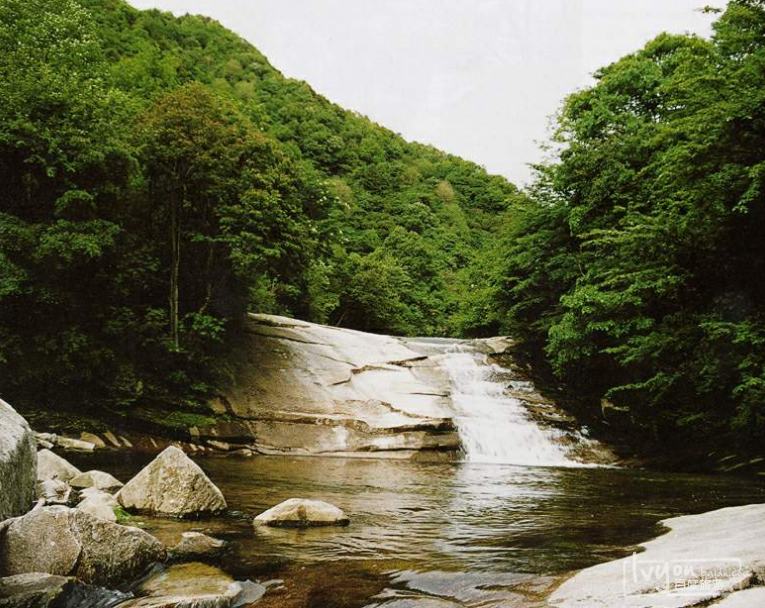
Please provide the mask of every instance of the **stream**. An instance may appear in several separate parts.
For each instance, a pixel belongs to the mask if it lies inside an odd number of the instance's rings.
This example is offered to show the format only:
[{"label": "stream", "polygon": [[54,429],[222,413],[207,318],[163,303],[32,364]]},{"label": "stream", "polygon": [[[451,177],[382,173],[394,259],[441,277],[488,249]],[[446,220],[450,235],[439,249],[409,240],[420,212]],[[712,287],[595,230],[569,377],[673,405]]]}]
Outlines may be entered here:
[{"label": "stream", "polygon": [[[215,457],[196,460],[229,501],[228,516],[202,520],[171,520],[138,515],[134,520],[164,541],[174,543],[183,531],[196,530],[231,541],[232,550],[219,566],[237,578],[272,583],[258,607],[323,608],[372,608],[525,607],[544,606],[546,595],[568,572],[630,554],[636,544],[659,534],[658,519],[765,500],[765,483],[749,478],[661,473],[613,468],[544,467],[478,463],[418,463],[383,459],[258,456],[248,459]],[[277,529],[251,527],[251,517],[289,497],[319,498],[338,505],[352,518],[347,528]],[[104,469],[126,481],[150,460],[149,456],[111,453],[83,456],[73,460],[79,467]]]}]

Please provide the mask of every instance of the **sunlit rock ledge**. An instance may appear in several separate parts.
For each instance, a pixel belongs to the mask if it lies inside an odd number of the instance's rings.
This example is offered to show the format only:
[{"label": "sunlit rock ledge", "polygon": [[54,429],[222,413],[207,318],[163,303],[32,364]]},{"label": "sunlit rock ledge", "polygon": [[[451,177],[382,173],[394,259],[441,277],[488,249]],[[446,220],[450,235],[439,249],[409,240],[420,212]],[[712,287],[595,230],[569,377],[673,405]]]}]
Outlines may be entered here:
[{"label": "sunlit rock ledge", "polygon": [[[457,458],[460,438],[452,418],[454,410],[451,400],[452,385],[448,373],[440,363],[444,354],[457,340],[401,338],[315,324],[274,315],[252,314],[247,319],[235,364],[234,380],[213,405],[218,413],[230,419],[209,429],[192,429],[192,434],[203,443],[225,445],[232,449],[245,445],[266,454],[369,456],[393,458]],[[522,398],[531,418],[544,421],[544,415],[553,423],[564,417],[556,406],[539,395],[525,378]],[[509,338],[498,337],[469,341],[470,349],[489,355],[503,354],[514,344]]]},{"label": "sunlit rock ledge", "polygon": [[414,349],[398,338],[324,326],[272,315],[252,314],[248,318],[233,385],[220,397],[226,412],[247,425],[258,451],[264,453],[343,454],[375,453],[379,455],[407,457],[418,451],[455,451],[459,446],[459,439],[450,418],[448,378],[438,367],[428,362],[427,354]]}]

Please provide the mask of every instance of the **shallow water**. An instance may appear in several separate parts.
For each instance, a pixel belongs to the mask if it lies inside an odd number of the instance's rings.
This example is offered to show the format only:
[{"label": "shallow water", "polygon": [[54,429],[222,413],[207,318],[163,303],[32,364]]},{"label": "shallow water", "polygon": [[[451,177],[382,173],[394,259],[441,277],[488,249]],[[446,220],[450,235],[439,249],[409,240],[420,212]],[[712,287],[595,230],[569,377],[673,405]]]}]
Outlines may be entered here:
[{"label": "shallow water", "polygon": [[[138,516],[148,531],[171,543],[185,530],[199,530],[232,541],[232,550],[221,566],[235,577],[262,581],[282,579],[257,606],[334,608],[371,606],[400,607],[402,598],[419,600],[425,608],[437,598],[472,607],[539,606],[550,587],[570,571],[629,554],[636,544],[659,534],[658,519],[765,500],[765,482],[748,478],[672,474],[620,469],[530,467],[465,463],[427,464],[388,460],[259,456],[251,459],[209,458],[197,461],[226,496],[231,512],[225,517],[194,521],[176,521]],[[319,498],[341,506],[352,519],[349,527],[300,530],[252,528],[252,516],[290,497]],[[102,468],[127,481],[146,461],[91,456],[76,463],[87,468]]]}]

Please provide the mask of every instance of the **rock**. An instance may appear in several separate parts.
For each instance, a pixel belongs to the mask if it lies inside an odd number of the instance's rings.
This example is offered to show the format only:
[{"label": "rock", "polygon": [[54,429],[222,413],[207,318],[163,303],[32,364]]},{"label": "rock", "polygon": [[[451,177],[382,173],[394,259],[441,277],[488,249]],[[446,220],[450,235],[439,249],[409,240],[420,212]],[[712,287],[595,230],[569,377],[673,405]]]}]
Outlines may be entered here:
[{"label": "rock", "polygon": [[132,442],[127,438],[124,436],[120,436],[121,441],[123,442],[124,446],[128,448],[132,448],[133,446]]},{"label": "rock", "polygon": [[96,492],[92,492],[79,503],[76,508],[97,518],[105,521],[116,522],[117,518],[114,509],[119,505],[115,497],[101,490]]},{"label": "rock", "polygon": [[231,608],[235,599],[242,593],[242,586],[218,568],[200,563],[174,565],[162,572],[153,576],[140,585],[136,592],[142,596],[119,604],[116,608]]},{"label": "rock", "polygon": [[66,450],[86,452],[92,452],[95,448],[95,444],[77,439],[61,436],[59,436],[56,441],[56,445]]},{"label": "rock", "polygon": [[92,487],[109,492],[113,492],[124,486],[124,484],[111,475],[102,471],[95,470],[91,470],[73,477],[70,481],[70,485],[74,488],[87,488]]},{"label": "rock", "polygon": [[122,447],[122,445],[115,435],[110,431],[104,432],[104,436],[106,439],[113,447],[120,448]]},{"label": "rock", "polygon": [[428,358],[398,338],[318,325],[271,315],[258,315],[248,317],[235,372],[235,380],[225,394],[217,397],[238,420],[236,426],[219,424],[215,427],[199,429],[202,440],[254,446],[261,453],[336,454],[363,452],[385,457],[409,458],[418,450],[458,450],[459,439],[451,419],[452,412],[448,397],[450,380],[434,366],[410,367],[405,362]]},{"label": "rock", "polygon": [[240,448],[230,452],[225,456],[230,457],[235,457],[248,458],[254,455],[252,450],[248,448]]},{"label": "rock", "polygon": [[239,581],[238,583],[241,589],[238,595],[233,599],[232,608],[236,608],[244,606],[248,606],[256,602],[262,598],[268,590],[264,585],[247,580],[245,581]]},{"label": "rock", "polygon": [[49,479],[38,483],[38,497],[43,499],[45,505],[50,505],[55,504],[64,505],[68,504],[71,494],[71,488],[68,483],[59,479]]},{"label": "rock", "polygon": [[0,399],[0,521],[24,513],[32,507],[36,496],[36,466],[37,461],[35,437],[28,424],[9,404]]},{"label": "rock", "polygon": [[43,608],[82,607],[86,608],[111,606],[117,601],[126,598],[127,594],[86,585],[73,578],[36,572],[0,578],[0,608]]},{"label": "rock", "polygon": [[177,447],[169,446],[122,488],[117,495],[120,504],[127,509],[140,510],[180,517],[217,513],[228,508],[221,491],[212,483],[199,466]]},{"label": "rock", "polygon": [[107,448],[105,441],[96,434],[87,432],[82,432],[80,435],[80,440],[90,443],[94,444],[95,447],[99,449]]},{"label": "rock", "polygon": [[0,578],[0,608],[47,608],[61,605],[75,583],[73,578],[41,573],[29,573],[7,577]]},{"label": "rock", "polygon": [[321,526],[344,526],[349,524],[349,520],[341,509],[324,501],[312,500],[297,498],[291,498],[277,505],[255,517],[254,524],[259,524],[277,527],[298,527]]},{"label": "rock", "polygon": [[765,587],[756,587],[732,593],[720,601],[713,604],[711,608],[762,608],[765,604]]},{"label": "rock", "polygon": [[[644,544],[645,551],[629,557],[587,568],[565,581],[550,597],[549,605],[559,608],[681,608],[707,602],[734,591],[731,601],[746,587],[765,575],[765,544],[761,541],[765,533],[765,504],[726,508],[706,513],[672,518],[661,522],[670,532]],[[665,567],[670,571],[669,581],[699,577],[702,571],[715,572],[714,579],[720,582],[720,588],[699,589],[694,595],[667,594],[656,590],[666,585],[667,579],[663,576],[656,576],[657,569],[661,573]],[[677,577],[670,573],[677,564],[684,570],[691,566],[695,572]],[[741,571],[734,562],[721,563],[720,560],[740,560]]]},{"label": "rock", "polygon": [[170,558],[174,561],[207,561],[219,559],[225,551],[226,547],[226,542],[222,540],[216,539],[198,532],[184,532],[180,542],[170,549]]},{"label": "rock", "polygon": [[38,481],[44,481],[50,479],[59,479],[63,481],[69,481],[76,476],[81,474],[81,471],[72,465],[66,460],[47,449],[43,449],[37,453],[37,477]]},{"label": "rock", "polygon": [[152,536],[137,528],[123,526],[100,520],[79,510],[56,506],[40,508],[11,521],[0,534],[0,572],[10,575],[38,572],[64,576],[74,576],[85,583],[112,587],[135,580],[156,563],[165,559],[165,547]]},{"label": "rock", "polygon": [[207,445],[218,450],[223,451],[228,451],[231,449],[231,445],[226,442],[215,440],[208,440]]}]

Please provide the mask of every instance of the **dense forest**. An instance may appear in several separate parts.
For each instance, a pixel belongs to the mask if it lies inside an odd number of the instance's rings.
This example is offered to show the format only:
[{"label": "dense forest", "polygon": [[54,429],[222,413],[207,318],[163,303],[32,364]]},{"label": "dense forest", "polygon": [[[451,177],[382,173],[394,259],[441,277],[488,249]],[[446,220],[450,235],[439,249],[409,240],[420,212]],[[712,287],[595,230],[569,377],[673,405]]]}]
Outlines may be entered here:
[{"label": "dense forest", "polygon": [[524,192],[466,161],[403,138],[324,99],[304,83],[283,77],[253,46],[208,18],[135,10],[121,0],[5,0],[0,7],[0,284],[0,393],[21,407],[54,411],[77,409],[128,417],[138,404],[154,406],[162,423],[183,425],[207,412],[205,403],[227,376],[226,357],[244,312],[252,309],[364,330],[406,335],[465,336],[511,333],[532,360],[542,362],[570,393],[581,396],[593,419],[609,408],[627,413],[633,434],[658,443],[680,437],[702,444],[715,437],[761,450],[765,426],[765,1],[733,0],[717,19],[712,39],[665,34],[595,74],[595,85],[569,96],[558,115],[553,161],[538,167],[536,181]]},{"label": "dense forest", "polygon": [[137,403],[166,409],[158,418],[183,426],[195,412],[203,413],[216,384],[226,381],[226,353],[245,310],[283,314],[359,329],[400,334],[455,335],[472,322],[462,305],[467,282],[462,278],[517,189],[473,164],[415,143],[328,102],[304,83],[284,78],[253,46],[208,18],[136,10],[120,0],[9,0],[0,6],[0,168],[4,181],[0,200],[0,392],[13,403],[56,412],[70,408],[128,416]]},{"label": "dense forest", "polygon": [[680,446],[703,445],[712,437],[761,451],[765,434],[765,4],[760,0],[734,0],[717,20],[711,41],[692,36],[661,35],[638,51],[597,72],[595,86],[569,96],[561,111],[555,140],[561,151],[556,161],[538,169],[538,179],[523,203],[506,216],[496,244],[483,257],[488,280],[482,294],[487,329],[507,331],[521,338],[531,354],[543,355],[570,392],[591,396],[593,414],[612,406],[628,411],[641,442]]}]

